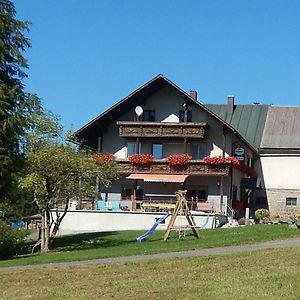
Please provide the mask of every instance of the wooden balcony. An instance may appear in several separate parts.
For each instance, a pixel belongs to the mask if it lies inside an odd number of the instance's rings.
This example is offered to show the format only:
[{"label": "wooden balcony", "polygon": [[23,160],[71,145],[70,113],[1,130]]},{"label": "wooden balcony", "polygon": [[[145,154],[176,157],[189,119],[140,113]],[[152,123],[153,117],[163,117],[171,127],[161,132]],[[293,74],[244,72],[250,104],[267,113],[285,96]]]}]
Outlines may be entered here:
[{"label": "wooden balcony", "polygon": [[186,123],[181,122],[179,123],[150,122],[138,122],[122,121],[118,121],[117,124],[119,127],[119,133],[120,137],[127,137],[125,138],[133,137],[146,138],[144,137],[155,138],[160,138],[158,137],[167,138],[191,138],[204,139],[206,135],[206,130],[207,126],[206,123],[194,123],[190,122]]},{"label": "wooden balcony", "polygon": [[217,166],[208,165],[201,160],[191,160],[188,164],[181,168],[176,168],[171,166],[164,160],[155,160],[150,164],[145,166],[132,164],[129,160],[117,160],[118,165],[120,174],[142,173],[165,174],[180,174],[195,175],[218,176],[222,176],[220,175],[229,176],[230,164],[226,164]]}]

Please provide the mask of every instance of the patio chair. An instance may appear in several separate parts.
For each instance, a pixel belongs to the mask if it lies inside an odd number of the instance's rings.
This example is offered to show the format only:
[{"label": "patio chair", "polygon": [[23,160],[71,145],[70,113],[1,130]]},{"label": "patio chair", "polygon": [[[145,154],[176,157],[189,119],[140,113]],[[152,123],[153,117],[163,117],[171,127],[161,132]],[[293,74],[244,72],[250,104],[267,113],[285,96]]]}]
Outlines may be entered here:
[{"label": "patio chair", "polygon": [[108,211],[108,210],[106,206],[104,201],[102,200],[98,200],[97,203],[97,210],[104,211]]},{"label": "patio chair", "polygon": [[113,211],[122,211],[122,209],[120,207],[120,201],[116,200],[115,201],[111,201],[111,206]]}]

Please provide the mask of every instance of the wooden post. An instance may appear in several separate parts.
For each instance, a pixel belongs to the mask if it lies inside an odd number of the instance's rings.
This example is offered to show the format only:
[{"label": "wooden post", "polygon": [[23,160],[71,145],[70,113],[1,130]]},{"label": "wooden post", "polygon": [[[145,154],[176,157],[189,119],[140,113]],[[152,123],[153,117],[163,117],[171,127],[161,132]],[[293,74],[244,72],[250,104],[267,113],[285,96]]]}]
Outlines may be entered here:
[{"label": "wooden post", "polygon": [[224,199],[224,177],[225,176],[221,175],[220,182],[220,213],[222,213],[223,204],[224,200],[223,197]]},{"label": "wooden post", "polygon": [[132,210],[135,211],[136,211],[136,206],[137,190],[137,180],[134,180],[134,187],[132,201]]}]

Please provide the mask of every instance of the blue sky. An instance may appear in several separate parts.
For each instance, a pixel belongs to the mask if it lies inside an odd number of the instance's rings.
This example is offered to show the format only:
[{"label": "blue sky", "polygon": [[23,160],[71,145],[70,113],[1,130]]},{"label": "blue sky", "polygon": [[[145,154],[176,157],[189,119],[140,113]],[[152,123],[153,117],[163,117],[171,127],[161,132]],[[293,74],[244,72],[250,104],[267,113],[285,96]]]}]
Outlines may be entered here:
[{"label": "blue sky", "polygon": [[31,40],[32,48],[25,53],[30,65],[26,87],[28,91],[36,93],[42,98],[45,107],[60,115],[62,123],[67,129],[72,128],[76,130],[159,73],[163,74],[186,91],[193,89],[197,90],[200,101],[204,103],[225,103],[228,94],[234,94],[237,104],[257,102],[276,105],[300,105],[300,1],[296,0],[167,0],[42,0],[14,0],[18,18],[32,23],[28,36]]}]

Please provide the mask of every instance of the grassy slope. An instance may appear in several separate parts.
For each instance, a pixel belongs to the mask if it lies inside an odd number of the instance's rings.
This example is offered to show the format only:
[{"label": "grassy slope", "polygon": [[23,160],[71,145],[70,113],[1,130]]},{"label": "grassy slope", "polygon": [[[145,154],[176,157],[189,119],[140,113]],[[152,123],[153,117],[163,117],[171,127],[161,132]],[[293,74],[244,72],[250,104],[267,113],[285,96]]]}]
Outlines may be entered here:
[{"label": "grassy slope", "polygon": [[299,279],[300,273],[300,248],[294,249],[267,250],[236,255],[218,256],[153,261],[136,263],[100,266],[76,267],[61,269],[43,269],[31,271],[7,272],[1,272],[1,280],[0,299],[138,299],[252,299],[299,299],[300,291]]},{"label": "grassy slope", "polygon": [[164,231],[157,231],[142,243],[138,245],[135,241],[136,237],[142,233],[134,231],[103,233],[92,233],[61,237],[56,239],[53,250],[49,253],[24,256],[18,257],[12,260],[0,261],[0,266],[7,266],[33,264],[68,261],[75,260],[84,260],[98,258],[129,255],[140,254],[145,254],[187,250],[205,248],[234,245],[258,242],[275,239],[292,237],[300,234],[300,230],[291,229],[286,225],[266,225],[262,224],[258,225],[238,228],[206,230],[201,230],[201,239],[197,240],[190,234],[183,239],[178,239],[178,234],[173,232],[170,239],[166,242],[162,240]]}]

